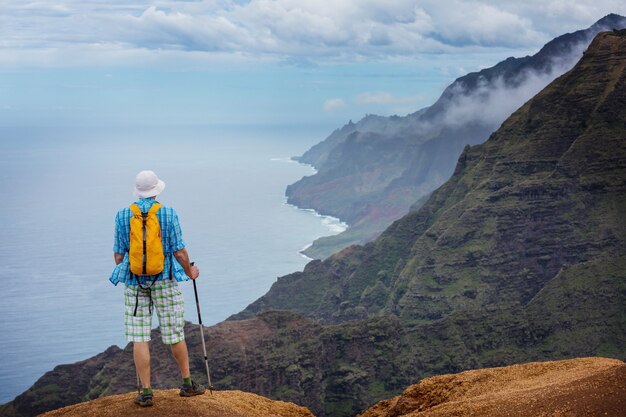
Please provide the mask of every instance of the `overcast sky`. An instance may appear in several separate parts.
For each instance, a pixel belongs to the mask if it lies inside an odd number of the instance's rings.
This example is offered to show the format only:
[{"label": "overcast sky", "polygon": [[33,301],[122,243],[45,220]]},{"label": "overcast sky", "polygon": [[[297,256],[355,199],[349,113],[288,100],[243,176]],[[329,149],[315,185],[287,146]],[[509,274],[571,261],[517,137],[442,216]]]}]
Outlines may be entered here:
[{"label": "overcast sky", "polygon": [[209,124],[213,123],[288,124],[334,126],[370,113],[405,114],[432,103],[447,84],[460,75],[492,65],[509,56],[521,56],[535,52],[545,43],[560,34],[586,28],[610,12],[626,15],[626,2],[607,0],[528,0],[524,1],[394,0],[239,0],[85,1],[73,0],[55,1],[1,0],[0,5],[0,124]]}]

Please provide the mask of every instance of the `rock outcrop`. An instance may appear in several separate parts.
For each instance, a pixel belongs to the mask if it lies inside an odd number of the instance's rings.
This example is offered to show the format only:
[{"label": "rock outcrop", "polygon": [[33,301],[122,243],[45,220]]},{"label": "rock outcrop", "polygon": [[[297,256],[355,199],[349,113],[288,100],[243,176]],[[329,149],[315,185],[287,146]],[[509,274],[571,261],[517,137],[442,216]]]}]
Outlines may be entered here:
[{"label": "rock outcrop", "polygon": [[154,393],[154,406],[147,408],[140,408],[132,402],[137,393],[114,395],[66,407],[43,414],[42,417],[132,417],[136,416],[169,417],[175,416],[196,417],[315,417],[306,408],[290,403],[279,401],[273,401],[257,395],[238,391],[214,391],[212,395],[207,392],[203,395],[190,398],[179,397],[178,390],[172,390],[162,391],[157,389]]},{"label": "rock outcrop", "polygon": [[470,417],[509,416],[524,417],[557,416],[581,417],[610,416],[614,417],[623,416],[626,411],[626,363],[617,360],[601,358],[582,358],[570,360],[531,363],[498,368],[474,370],[451,375],[446,375],[427,378],[405,390],[402,395],[380,402],[358,417]]}]

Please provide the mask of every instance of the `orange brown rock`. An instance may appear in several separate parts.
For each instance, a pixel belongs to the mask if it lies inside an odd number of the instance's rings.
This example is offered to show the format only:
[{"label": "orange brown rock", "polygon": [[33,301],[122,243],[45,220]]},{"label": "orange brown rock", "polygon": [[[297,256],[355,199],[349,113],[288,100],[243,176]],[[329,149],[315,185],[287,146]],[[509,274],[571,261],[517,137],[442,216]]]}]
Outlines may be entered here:
[{"label": "orange brown rock", "polygon": [[546,362],[537,362],[498,368],[475,370],[427,378],[407,388],[401,396],[380,402],[359,416],[361,417],[420,417],[451,416],[526,416],[530,417],[551,416],[626,416],[626,364],[620,360],[601,358],[580,358],[570,360]]},{"label": "orange brown rock", "polygon": [[156,390],[154,394],[154,406],[142,408],[132,403],[136,393],[123,394],[105,397],[91,401],[66,407],[43,414],[46,417],[133,417],[137,416],[166,417],[176,416],[197,417],[314,417],[307,408],[286,402],[271,400],[254,394],[237,391],[214,391],[212,395],[208,393],[199,396],[188,398],[179,397],[178,390]]}]

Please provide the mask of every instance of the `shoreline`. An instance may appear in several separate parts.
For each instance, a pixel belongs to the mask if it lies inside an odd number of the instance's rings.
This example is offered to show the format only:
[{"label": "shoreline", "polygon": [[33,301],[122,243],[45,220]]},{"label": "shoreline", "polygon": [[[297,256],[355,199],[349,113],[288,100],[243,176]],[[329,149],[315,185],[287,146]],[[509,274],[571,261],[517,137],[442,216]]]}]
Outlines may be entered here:
[{"label": "shoreline", "polygon": [[[296,159],[298,157],[289,157],[291,158],[287,158],[289,163],[296,163],[310,168],[313,172],[312,176],[318,173],[318,171],[313,165],[299,161],[300,160]],[[283,160],[279,158],[275,160]]]},{"label": "shoreline", "polygon": [[[348,229],[349,225],[338,218],[329,215],[325,215],[321,214],[314,209],[306,208],[301,208],[295,205],[288,202],[285,195],[283,204],[290,207],[300,211],[312,212],[314,216],[320,218],[323,226],[324,226],[329,230],[330,234],[321,236],[314,240],[316,240],[322,237],[333,236],[341,233]],[[302,253],[313,245],[314,241],[313,241],[298,251],[301,256],[310,261],[315,260]]]},{"label": "shoreline", "polygon": [[[298,254],[308,261],[315,260],[303,253],[314,244],[314,241],[322,237],[333,236],[341,233],[345,231],[349,228],[349,225],[338,218],[328,215],[322,214],[311,208],[302,208],[294,204],[288,203],[288,198],[285,194],[283,197],[283,204],[295,208],[296,210],[305,211],[313,213],[315,217],[319,217],[323,226],[325,226],[331,233],[327,235],[321,236],[308,244],[298,251]],[[291,163],[296,163],[310,169],[313,175],[317,174],[318,170],[313,165],[299,161],[293,157],[286,158],[271,158],[272,161]]]},{"label": "shoreline", "polygon": [[305,251],[313,245],[313,243],[312,242],[308,244],[299,251],[298,252],[299,255],[305,259],[310,262],[311,261],[315,259],[313,258],[311,258],[304,253]]}]

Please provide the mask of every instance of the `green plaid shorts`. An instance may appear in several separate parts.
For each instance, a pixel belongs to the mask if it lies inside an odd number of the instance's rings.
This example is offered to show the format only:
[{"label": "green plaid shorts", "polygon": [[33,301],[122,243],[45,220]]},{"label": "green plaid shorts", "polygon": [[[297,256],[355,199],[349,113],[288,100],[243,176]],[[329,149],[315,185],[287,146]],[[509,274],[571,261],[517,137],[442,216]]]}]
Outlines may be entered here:
[{"label": "green plaid shorts", "polygon": [[[164,344],[174,344],[184,340],[184,298],[175,280],[157,280],[151,288],[147,289],[136,286],[126,285],[124,294],[125,300],[125,331],[127,342],[147,342],[151,340],[152,314],[152,309],[156,309],[162,339]],[[134,316],[136,301],[138,306]],[[137,290],[139,292],[136,300]]]}]

